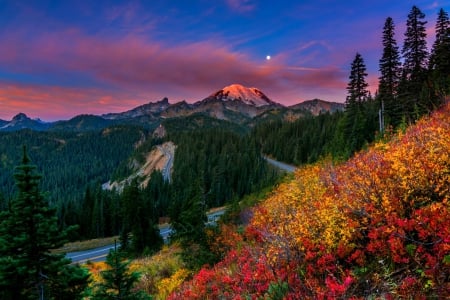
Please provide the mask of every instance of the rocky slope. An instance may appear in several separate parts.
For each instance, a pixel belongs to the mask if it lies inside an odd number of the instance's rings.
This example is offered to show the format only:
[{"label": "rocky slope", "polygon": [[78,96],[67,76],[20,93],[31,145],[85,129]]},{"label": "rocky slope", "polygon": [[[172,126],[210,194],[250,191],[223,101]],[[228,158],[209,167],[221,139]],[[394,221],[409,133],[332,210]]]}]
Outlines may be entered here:
[{"label": "rocky slope", "polygon": [[109,181],[103,184],[102,187],[105,190],[114,190],[114,189],[120,193],[126,185],[133,181],[136,177],[141,179],[140,187],[146,187],[147,184],[153,171],[158,170],[162,172],[166,179],[170,181],[170,176],[172,168],[173,159],[175,152],[176,145],[172,142],[167,142],[162,144],[155,147],[152,151],[147,154],[144,164],[140,165],[138,162],[134,161],[130,162],[134,167],[135,172],[123,180],[113,182]]}]

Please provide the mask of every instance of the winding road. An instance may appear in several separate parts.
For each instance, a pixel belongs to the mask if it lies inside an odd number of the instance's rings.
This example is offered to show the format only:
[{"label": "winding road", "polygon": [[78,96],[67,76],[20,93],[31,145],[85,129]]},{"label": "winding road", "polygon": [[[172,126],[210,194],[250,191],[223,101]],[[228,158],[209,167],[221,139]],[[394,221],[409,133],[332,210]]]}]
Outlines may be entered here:
[{"label": "winding road", "polygon": [[173,164],[173,153],[172,153],[163,147],[161,146],[157,146],[160,151],[166,156],[168,157],[168,159],[163,169],[162,170],[162,174],[165,181],[171,182],[171,171]]},{"label": "winding road", "polygon": [[274,160],[266,156],[264,156],[264,157],[268,163],[278,168],[290,173],[294,172],[296,169],[296,167],[285,163]]},{"label": "winding road", "polygon": [[[111,249],[114,249],[114,244],[83,251],[67,253],[66,257],[72,260],[72,263],[85,263],[89,261],[96,262],[105,261],[106,257]],[[172,167],[173,161],[173,155],[168,151],[162,147],[158,148],[166,155],[169,157],[169,158],[163,170],[163,175],[164,179],[170,181],[170,171]],[[264,156],[268,163],[287,172],[291,173],[295,171],[296,167],[294,166],[277,161]],[[214,225],[218,218],[225,213],[225,209],[221,209],[207,214],[208,220],[206,224],[209,225]],[[160,226],[160,233],[164,241],[167,242],[169,237],[172,232],[170,225],[168,226]]]},{"label": "winding road", "polygon": [[[77,263],[82,264],[88,262],[98,262],[105,261],[109,251],[115,248],[114,244],[96,248],[88,250],[75,252],[66,253],[66,257],[72,260],[72,263]],[[208,220],[207,225],[214,225],[218,218],[225,213],[225,209],[221,209],[211,213],[207,213]],[[169,237],[172,232],[172,228],[170,226],[160,226],[160,233],[165,243],[168,241]],[[117,242],[116,246],[118,247],[121,245]]]},{"label": "winding road", "polygon": [[71,252],[66,254],[66,257],[72,260],[72,263],[81,263],[79,264],[85,263],[89,261],[92,262],[96,262],[105,261],[109,251],[115,248],[114,244],[110,245],[83,251],[73,252]]}]

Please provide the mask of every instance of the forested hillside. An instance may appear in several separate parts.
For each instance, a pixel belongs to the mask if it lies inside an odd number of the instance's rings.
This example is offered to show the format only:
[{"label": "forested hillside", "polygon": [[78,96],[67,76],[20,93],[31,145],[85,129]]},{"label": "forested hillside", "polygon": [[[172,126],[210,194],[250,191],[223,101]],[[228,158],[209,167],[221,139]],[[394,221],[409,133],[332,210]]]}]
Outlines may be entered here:
[{"label": "forested hillside", "polygon": [[[79,133],[69,132],[41,132],[25,130],[8,133],[4,132],[0,133],[0,186],[5,198],[10,199],[15,194],[13,176],[14,168],[20,160],[21,150],[24,145],[29,149],[29,154],[33,161],[38,167],[39,172],[44,175],[41,185],[43,191],[49,192],[48,199],[52,205],[61,206],[72,201],[78,202],[83,196],[87,186],[94,184],[100,184],[108,180],[121,161],[125,160],[133,151],[139,142],[147,139],[147,132],[138,127],[126,126],[117,126],[102,130]],[[6,202],[0,207],[5,208]]]},{"label": "forested hillside", "polygon": [[[177,145],[175,153],[171,183],[165,181],[159,171],[152,172],[146,188],[139,188],[140,177],[135,179],[120,195],[115,191],[105,191],[101,189],[101,183],[108,180],[85,186],[84,194],[75,201],[70,201],[61,209],[60,218],[62,226],[80,225],[78,238],[92,238],[109,236],[121,233],[126,223],[134,224],[135,213],[141,212],[144,206],[146,214],[142,218],[153,224],[157,223],[159,218],[176,217],[182,213],[187,203],[193,198],[202,200],[202,211],[215,207],[222,206],[240,198],[245,195],[272,184],[278,176],[278,171],[268,166],[267,162],[260,155],[261,151],[257,144],[251,142],[250,136],[238,134],[224,129],[205,128],[192,131],[184,131],[170,134],[163,140],[171,140]],[[126,159],[116,166],[116,171],[110,173],[115,178],[121,178],[135,172],[129,166],[131,160],[141,161],[144,156],[162,139],[147,139]],[[151,225],[139,225],[141,229]]]},{"label": "forested hillside", "polygon": [[211,268],[205,267],[179,290],[171,295],[170,299],[199,299],[212,298],[241,299],[248,297],[258,297],[274,299],[334,298],[431,298],[442,299],[450,297],[450,230],[450,155],[450,105],[446,105],[443,109],[420,121],[403,133],[394,134],[388,142],[379,141],[367,151],[360,152],[347,162],[340,165],[334,165],[327,161],[299,169],[292,180],[280,185],[267,199],[253,210],[253,219],[243,232],[231,229],[229,225],[222,225],[222,236],[216,239],[215,248],[229,250],[221,262]]}]

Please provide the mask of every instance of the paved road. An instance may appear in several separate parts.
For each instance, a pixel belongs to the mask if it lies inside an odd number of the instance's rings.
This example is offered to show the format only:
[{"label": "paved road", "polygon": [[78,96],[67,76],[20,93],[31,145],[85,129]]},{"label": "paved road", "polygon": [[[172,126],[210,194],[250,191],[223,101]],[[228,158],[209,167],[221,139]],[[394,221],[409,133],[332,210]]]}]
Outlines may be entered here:
[{"label": "paved road", "polygon": [[[83,251],[67,253],[66,257],[71,259],[73,263],[86,263],[87,261],[96,262],[105,261],[108,254],[111,249],[114,249],[115,245],[109,245],[101,247]],[[221,209],[212,213],[207,214],[208,220],[207,225],[214,225],[218,218],[225,213],[225,209]],[[165,226],[160,228],[160,233],[164,241],[167,242],[169,237],[172,232],[171,226]],[[121,246],[117,242],[117,247]]]},{"label": "paved road", "polygon": [[291,173],[295,171],[296,169],[296,167],[288,164],[271,159],[265,156],[264,157],[267,161],[269,163],[275,166],[276,167],[281,169],[287,172]]},{"label": "paved road", "polygon": [[168,159],[162,171],[163,178],[170,183],[171,181],[171,176],[170,178],[171,173],[171,169],[173,164],[173,156],[170,152],[165,150],[162,146],[157,146],[160,151],[164,153],[164,155],[168,157]]},{"label": "paved road", "polygon": [[[108,254],[111,249],[114,249],[115,245],[113,244],[89,250],[75,252],[67,253],[66,256],[67,258],[71,259],[73,263],[86,263],[87,261],[96,262],[105,261]],[[119,244],[116,246],[119,247]]]}]

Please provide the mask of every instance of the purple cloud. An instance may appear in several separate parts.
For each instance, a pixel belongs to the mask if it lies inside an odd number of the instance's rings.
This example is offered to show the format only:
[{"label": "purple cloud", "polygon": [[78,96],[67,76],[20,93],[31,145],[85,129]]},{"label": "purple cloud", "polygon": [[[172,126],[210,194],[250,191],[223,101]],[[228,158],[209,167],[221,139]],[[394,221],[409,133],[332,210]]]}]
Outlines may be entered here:
[{"label": "purple cloud", "polygon": [[256,4],[252,3],[254,2],[250,0],[226,0],[226,4],[233,10],[242,13],[244,13],[252,11],[256,8]]}]

